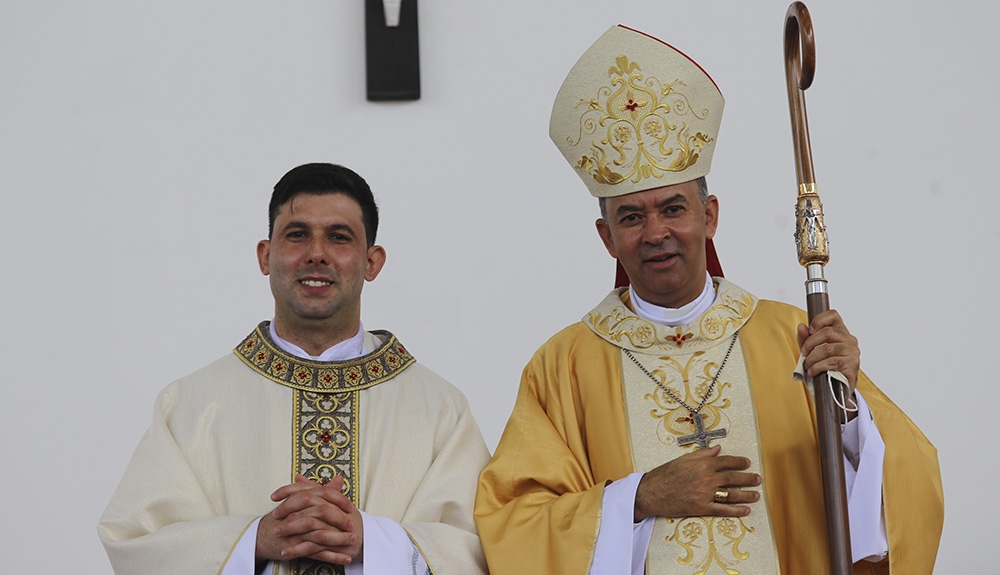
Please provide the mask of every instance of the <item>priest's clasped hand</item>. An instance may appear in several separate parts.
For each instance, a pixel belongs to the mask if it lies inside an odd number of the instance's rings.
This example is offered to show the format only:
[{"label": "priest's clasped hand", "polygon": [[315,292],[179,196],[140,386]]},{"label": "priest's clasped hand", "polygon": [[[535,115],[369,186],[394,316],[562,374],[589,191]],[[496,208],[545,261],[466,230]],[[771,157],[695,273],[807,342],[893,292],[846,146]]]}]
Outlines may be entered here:
[{"label": "priest's clasped hand", "polygon": [[860,350],[857,339],[848,330],[838,312],[833,309],[817,315],[809,326],[798,324],[798,343],[805,359],[804,366],[809,375],[813,377],[827,371],[839,371],[847,377],[851,395],[854,391],[860,366]]},{"label": "priest's clasped hand", "polygon": [[[678,517],[709,516],[727,516],[740,517],[748,515],[751,509],[746,504],[758,501],[760,496],[757,491],[745,490],[740,488],[760,486],[761,478],[758,474],[746,472],[751,463],[749,459],[739,456],[719,455],[721,447],[717,445],[707,449],[701,449],[674,459],[644,474],[638,486],[635,499],[634,520],[638,522],[649,516]],[[726,503],[720,503],[715,500],[716,491],[728,489],[728,499]]]},{"label": "priest's clasped hand", "polygon": [[303,557],[335,564],[345,565],[360,560],[363,547],[363,522],[359,511],[341,491],[345,480],[339,476],[325,485],[315,483],[298,474],[294,483],[281,487],[270,496],[272,500],[280,503],[272,512],[262,517],[258,525],[256,551],[256,560],[289,560]]}]

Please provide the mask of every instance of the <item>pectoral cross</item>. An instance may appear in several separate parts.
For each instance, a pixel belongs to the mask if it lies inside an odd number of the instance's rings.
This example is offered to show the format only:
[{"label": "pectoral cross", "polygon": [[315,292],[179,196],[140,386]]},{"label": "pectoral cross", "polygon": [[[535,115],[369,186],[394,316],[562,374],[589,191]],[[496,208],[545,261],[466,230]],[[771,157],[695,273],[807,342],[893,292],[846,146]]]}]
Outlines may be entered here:
[{"label": "pectoral cross", "polygon": [[723,438],[727,436],[727,429],[719,429],[706,431],[704,425],[702,414],[692,414],[692,419],[696,429],[695,433],[690,435],[679,437],[676,442],[680,446],[695,444],[702,448],[708,448],[710,440]]}]

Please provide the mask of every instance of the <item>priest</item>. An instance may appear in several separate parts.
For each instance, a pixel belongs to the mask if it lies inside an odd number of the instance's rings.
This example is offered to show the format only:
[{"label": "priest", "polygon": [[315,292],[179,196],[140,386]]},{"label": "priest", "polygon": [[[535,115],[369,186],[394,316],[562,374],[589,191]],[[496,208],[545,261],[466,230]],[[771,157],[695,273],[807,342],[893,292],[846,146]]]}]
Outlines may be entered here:
[{"label": "priest", "polygon": [[835,310],[820,314],[807,326],[806,314],[795,307],[759,298],[710,270],[711,240],[718,226],[719,200],[708,193],[706,180],[718,136],[724,100],[716,84],[694,61],[664,42],[618,25],[599,38],[573,67],[554,100],[549,135],[601,206],[596,229],[609,253],[620,261],[630,285],[614,290],[588,314],[544,343],[525,368],[514,409],[494,456],[480,477],[475,514],[491,573],[596,574],[771,574],[826,573],[828,566],[822,484],[811,393],[792,377],[801,355],[804,373],[839,371],[847,383],[843,434],[855,572],[862,573],[931,574],[942,524],[943,496],[935,449],[907,417],[860,370],[860,348]]},{"label": "priest", "polygon": [[476,479],[489,455],[463,394],[419,362],[390,331],[365,331],[360,322],[362,285],[377,278],[385,260],[385,249],[375,244],[379,215],[370,187],[359,175],[342,166],[309,163],[289,171],[274,188],[270,204],[268,238],[256,245],[260,271],[269,278],[275,302],[274,320],[261,322],[226,356],[165,388],[157,399],[153,418],[99,524],[98,532],[117,575],[138,574],[310,575],[317,574],[485,574],[485,563],[472,516]]}]

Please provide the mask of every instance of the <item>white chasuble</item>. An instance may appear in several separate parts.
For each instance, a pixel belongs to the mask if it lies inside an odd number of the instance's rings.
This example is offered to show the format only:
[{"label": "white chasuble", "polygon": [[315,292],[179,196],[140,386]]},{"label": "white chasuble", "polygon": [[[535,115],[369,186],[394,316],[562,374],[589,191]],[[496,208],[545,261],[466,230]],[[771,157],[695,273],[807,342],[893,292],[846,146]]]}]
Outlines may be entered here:
[{"label": "white chasuble", "polygon": [[[347,361],[309,361],[286,354],[271,341],[264,321],[229,355],[165,388],[158,398],[151,427],[140,443],[97,529],[117,575],[219,574],[248,526],[277,505],[269,495],[301,474],[314,481],[327,482],[338,476],[345,477],[345,493],[364,512],[397,522],[421,552],[434,574],[484,574],[485,562],[472,518],[476,478],[490,456],[462,393],[415,360],[390,332],[366,332],[364,346],[373,352]],[[275,575],[332,574],[343,570],[330,564],[304,560],[274,562]]]},{"label": "white chasuble", "polygon": [[[262,324],[233,350],[238,357],[259,374],[292,390],[292,455],[290,482],[299,474],[316,483],[327,484],[339,475],[344,479],[343,492],[356,507],[361,507],[358,494],[359,392],[391,379],[415,362],[413,356],[389,332],[380,332],[386,340],[373,352],[353,360],[333,362],[314,362],[286,354],[271,342]],[[328,575],[345,572],[343,567],[305,558],[276,564],[274,575]]]},{"label": "white chasuble", "polygon": [[[634,315],[618,297],[608,297],[588,319],[598,335],[620,348],[627,432],[635,471],[646,472],[683,455],[718,444],[722,446],[721,454],[744,456],[752,462],[748,471],[764,475],[758,427],[746,366],[738,332],[756,308],[757,298],[730,283],[722,282],[715,304],[691,325],[672,327],[658,325]],[[746,517],[716,517],[656,518],[647,555],[647,573],[688,575],[737,574],[771,575],[779,573],[778,556],[765,493],[759,502],[750,505],[752,512]]]}]

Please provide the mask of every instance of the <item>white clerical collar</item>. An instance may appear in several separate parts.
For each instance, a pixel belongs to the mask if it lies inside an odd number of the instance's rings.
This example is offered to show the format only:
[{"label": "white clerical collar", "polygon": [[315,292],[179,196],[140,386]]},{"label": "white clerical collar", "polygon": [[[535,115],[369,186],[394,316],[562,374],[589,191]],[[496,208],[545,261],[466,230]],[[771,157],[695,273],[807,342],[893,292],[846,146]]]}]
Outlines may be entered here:
[{"label": "white clerical collar", "polygon": [[706,272],[706,282],[702,294],[693,301],[679,308],[666,308],[642,300],[636,293],[630,284],[629,291],[635,313],[640,317],[661,325],[672,326],[689,325],[711,307],[715,300],[716,294],[713,281],[710,275]]},{"label": "white clerical collar", "polygon": [[359,331],[353,337],[336,344],[317,356],[310,355],[300,347],[278,336],[274,327],[273,318],[269,327],[270,335],[275,344],[288,353],[300,358],[316,361],[343,361],[353,359],[365,355],[366,351],[364,345],[364,328],[359,322]]}]

